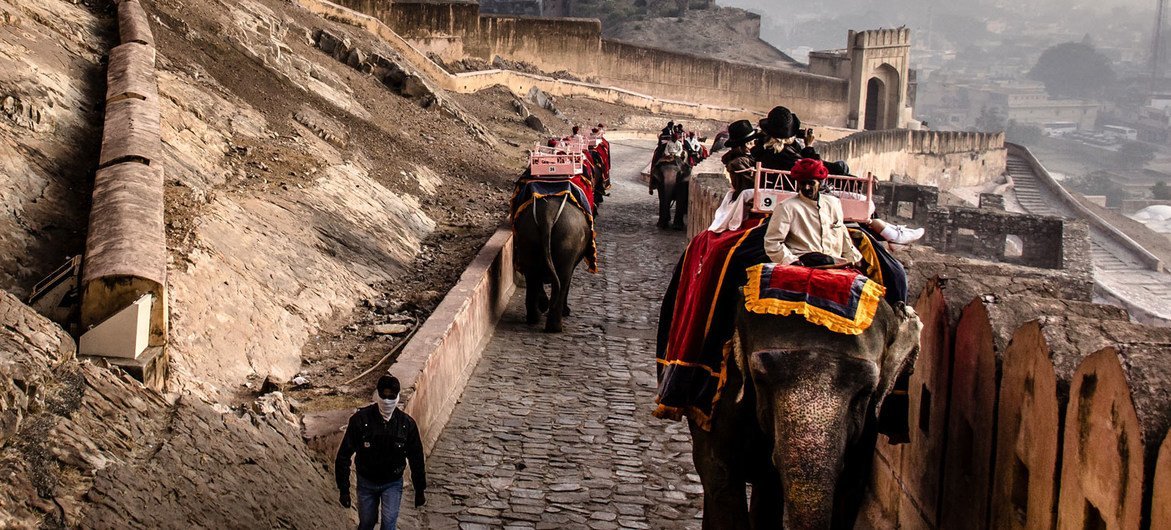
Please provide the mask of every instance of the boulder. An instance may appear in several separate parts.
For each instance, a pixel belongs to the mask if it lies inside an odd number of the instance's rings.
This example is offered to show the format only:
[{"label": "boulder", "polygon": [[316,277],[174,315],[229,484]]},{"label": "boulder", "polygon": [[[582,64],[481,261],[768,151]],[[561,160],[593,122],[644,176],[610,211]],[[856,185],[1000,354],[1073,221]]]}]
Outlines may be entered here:
[{"label": "boulder", "polygon": [[524,119],[525,124],[530,128],[536,131],[544,133],[548,131],[548,130],[541,120],[535,115],[530,115]]}]

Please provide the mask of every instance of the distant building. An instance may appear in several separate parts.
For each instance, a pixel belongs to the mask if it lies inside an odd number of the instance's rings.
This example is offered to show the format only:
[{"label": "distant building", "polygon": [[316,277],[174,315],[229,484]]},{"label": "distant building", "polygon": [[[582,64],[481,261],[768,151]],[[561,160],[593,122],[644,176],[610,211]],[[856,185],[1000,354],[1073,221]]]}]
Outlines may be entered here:
[{"label": "distant building", "polygon": [[993,115],[998,117],[1006,124],[1010,122],[1047,128],[1059,128],[1067,131],[1069,122],[1075,124],[1078,130],[1089,131],[1095,129],[1101,107],[1099,103],[1080,100],[1050,98],[1041,83],[1012,81],[992,82],[981,80],[935,82],[926,96],[917,102],[917,106],[938,125],[958,129],[967,129],[979,126],[983,117]]}]

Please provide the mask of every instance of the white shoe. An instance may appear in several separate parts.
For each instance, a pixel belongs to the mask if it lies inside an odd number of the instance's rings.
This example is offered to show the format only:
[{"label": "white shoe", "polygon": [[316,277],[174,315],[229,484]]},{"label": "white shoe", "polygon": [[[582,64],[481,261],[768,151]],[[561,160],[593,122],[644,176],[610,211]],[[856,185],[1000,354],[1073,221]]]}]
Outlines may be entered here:
[{"label": "white shoe", "polygon": [[882,231],[881,235],[891,243],[906,245],[918,240],[925,234],[925,230],[922,228],[913,229],[905,227],[901,225],[889,225]]}]

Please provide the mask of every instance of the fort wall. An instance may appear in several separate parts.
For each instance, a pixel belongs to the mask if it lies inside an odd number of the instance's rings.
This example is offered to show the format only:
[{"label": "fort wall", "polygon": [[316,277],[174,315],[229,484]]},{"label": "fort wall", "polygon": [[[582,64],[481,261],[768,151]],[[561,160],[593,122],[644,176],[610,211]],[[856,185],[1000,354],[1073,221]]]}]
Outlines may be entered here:
[{"label": "fort wall", "polygon": [[808,122],[828,126],[845,126],[849,88],[847,80],[804,72],[737,63],[603,39],[599,20],[588,19],[480,15],[476,4],[459,2],[391,2],[383,0],[338,0],[336,4],[375,17],[416,47],[436,53],[445,60],[455,58],[459,53],[489,61],[498,56],[513,61],[524,61],[548,72],[567,71],[581,78],[667,100],[682,101],[703,101],[713,106],[741,109],[741,113],[765,113],[775,105],[786,105]]},{"label": "fort wall", "polygon": [[495,70],[450,74],[427,56],[426,52],[434,52],[442,57],[446,54],[462,53],[462,48],[465,44],[461,37],[436,35],[426,39],[406,40],[380,19],[326,0],[296,0],[298,5],[320,16],[364,29],[379,38],[402,56],[410,65],[446,90],[461,93],[472,93],[497,85],[507,87],[515,96],[524,97],[534,87],[556,96],[569,96],[586,97],[609,103],[621,104],[655,113],[731,122],[746,117],[744,109],[697,103],[691,101],[660,98],[617,87],[554,78],[546,76],[513,71]]},{"label": "fort wall", "polygon": [[881,180],[901,179],[923,185],[936,186],[943,189],[981,185],[999,178],[1004,172],[1007,164],[1007,152],[1003,134],[932,131],[889,130],[860,132],[837,141],[819,143],[815,145],[825,161],[845,160],[855,173],[871,173]]}]

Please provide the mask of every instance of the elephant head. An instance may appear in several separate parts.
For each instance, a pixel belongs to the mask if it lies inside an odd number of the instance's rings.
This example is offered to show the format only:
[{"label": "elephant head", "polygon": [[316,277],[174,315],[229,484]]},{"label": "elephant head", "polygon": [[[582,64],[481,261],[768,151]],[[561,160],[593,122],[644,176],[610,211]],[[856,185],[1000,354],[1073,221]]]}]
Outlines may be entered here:
[{"label": "elephant head", "polygon": [[735,357],[737,367],[744,377],[746,390],[740,396],[751,395],[757,423],[772,445],[771,460],[780,476],[782,501],[785,528],[828,528],[835,518],[853,519],[854,514],[835,510],[835,502],[851,505],[841,499],[848,488],[858,492],[845,494],[861,496],[863,471],[849,484],[854,472],[843,474],[852,453],[868,455],[873,451],[874,428],[881,404],[918,345],[921,323],[913,311],[903,305],[896,309],[882,302],[869,329],[859,336],[837,334],[806,322],[802,317],[751,314],[742,309],[738,321]]}]

